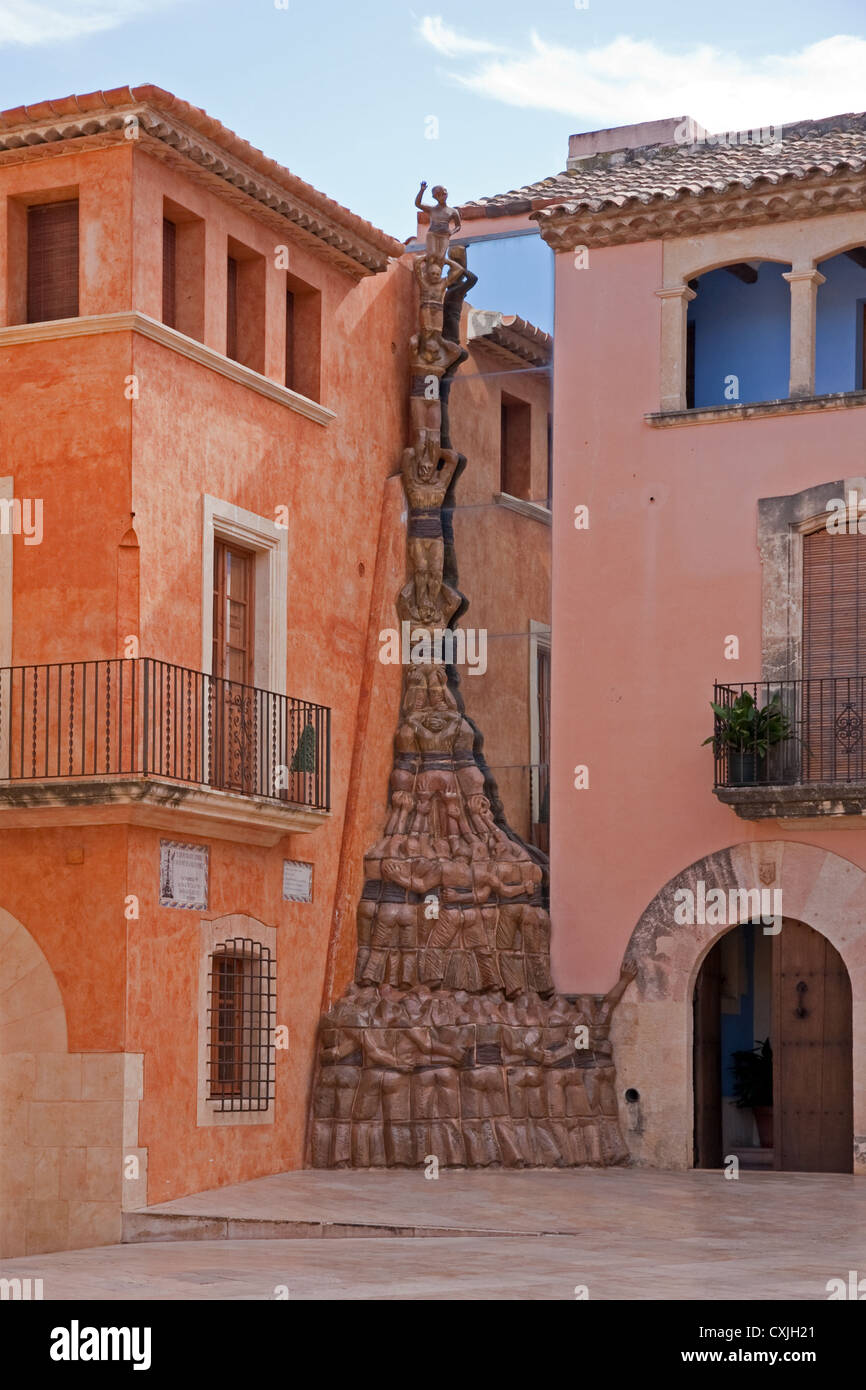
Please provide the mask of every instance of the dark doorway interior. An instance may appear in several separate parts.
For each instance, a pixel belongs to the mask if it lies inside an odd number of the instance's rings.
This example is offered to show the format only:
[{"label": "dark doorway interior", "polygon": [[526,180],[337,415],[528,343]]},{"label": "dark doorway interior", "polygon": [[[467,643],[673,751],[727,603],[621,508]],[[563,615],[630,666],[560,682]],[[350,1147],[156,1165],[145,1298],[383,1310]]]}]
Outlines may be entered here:
[{"label": "dark doorway interior", "polygon": [[852,1001],[850,981],[842,958],[825,937],[799,921],[784,918],[780,932],[768,935],[759,922],[735,926],[713,945],[700,970],[694,992],[694,1163],[698,1168],[719,1168],[734,1154],[742,1167],[821,1172],[852,1172],[853,1137]]}]

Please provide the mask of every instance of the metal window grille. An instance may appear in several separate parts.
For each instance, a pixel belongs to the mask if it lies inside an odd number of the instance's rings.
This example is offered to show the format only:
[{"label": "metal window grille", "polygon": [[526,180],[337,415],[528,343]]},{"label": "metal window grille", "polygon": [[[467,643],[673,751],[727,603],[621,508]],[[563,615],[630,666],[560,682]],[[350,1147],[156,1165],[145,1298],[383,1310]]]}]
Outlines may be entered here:
[{"label": "metal window grille", "polygon": [[269,948],[251,939],[235,938],[218,944],[210,957],[208,1031],[208,1093],[219,1111],[264,1111],[273,1098],[275,1061],[273,1040],[276,988],[275,962]]}]

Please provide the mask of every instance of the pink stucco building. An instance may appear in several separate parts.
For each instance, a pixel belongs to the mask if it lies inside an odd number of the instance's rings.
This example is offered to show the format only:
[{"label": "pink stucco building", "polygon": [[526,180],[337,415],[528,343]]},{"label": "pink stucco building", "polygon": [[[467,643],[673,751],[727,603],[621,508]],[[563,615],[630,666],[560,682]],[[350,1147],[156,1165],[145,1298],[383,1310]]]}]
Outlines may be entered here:
[{"label": "pink stucco building", "polygon": [[[621,1111],[634,1160],[668,1167],[717,1166],[731,1154],[752,1165],[851,1172],[866,1168],[866,770],[862,727],[866,706],[866,521],[857,526],[865,498],[863,322],[866,299],[866,116],[846,116],[706,141],[686,118],[572,138],[567,172],[510,196],[531,209],[556,260],[551,851],[554,966],[560,990],[607,990],[627,959],[639,967],[613,1023]],[[767,1038],[773,1054],[739,1059]],[[758,1090],[742,1090],[747,1065]]]}]

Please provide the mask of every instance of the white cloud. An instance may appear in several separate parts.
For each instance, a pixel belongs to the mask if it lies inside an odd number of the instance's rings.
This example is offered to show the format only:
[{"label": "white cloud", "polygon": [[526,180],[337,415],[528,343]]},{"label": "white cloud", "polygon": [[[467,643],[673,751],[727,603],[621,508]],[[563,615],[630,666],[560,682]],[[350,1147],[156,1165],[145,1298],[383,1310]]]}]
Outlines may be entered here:
[{"label": "white cloud", "polygon": [[29,46],[74,39],[118,27],[129,20],[163,6],[167,0],[64,0],[59,4],[42,3],[42,0],[0,0],[0,45],[20,44]]},{"label": "white cloud", "polygon": [[477,40],[460,35],[453,29],[445,25],[441,17],[425,16],[420,23],[418,31],[425,40],[440,53],[447,57],[458,57],[471,54],[492,53],[502,52],[501,46],[484,40]]},{"label": "white cloud", "polygon": [[693,115],[709,130],[738,129],[861,110],[866,106],[863,72],[866,68],[866,40],[853,36],[835,35],[790,53],[744,57],[705,43],[679,51],[623,36],[601,46],[580,49],[550,44],[532,33],[529,50],[480,60],[472,73],[454,74],[456,82],[482,95],[514,106],[552,111],[578,119],[585,129],[632,123],[670,116]]}]

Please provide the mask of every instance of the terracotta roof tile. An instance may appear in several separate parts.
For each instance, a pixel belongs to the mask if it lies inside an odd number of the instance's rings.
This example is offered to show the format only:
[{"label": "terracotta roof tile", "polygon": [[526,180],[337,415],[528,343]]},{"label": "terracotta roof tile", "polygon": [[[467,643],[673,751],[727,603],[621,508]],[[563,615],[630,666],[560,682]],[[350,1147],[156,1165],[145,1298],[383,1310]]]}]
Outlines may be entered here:
[{"label": "terracotta roof tile", "polygon": [[574,164],[573,168],[494,197],[478,199],[461,207],[464,218],[495,216],[524,210],[529,201],[541,222],[564,213],[600,212],[607,208],[672,201],[749,189],[760,184],[780,184],[866,169],[866,113],[853,113],[779,127],[778,144],[747,144],[707,143],[649,146],[591,156]]},{"label": "terracotta roof tile", "polygon": [[16,132],[29,143],[25,127],[42,125],[60,119],[78,118],[81,127],[61,130],[62,139],[90,133],[90,123],[81,118],[98,118],[119,109],[145,106],[157,113],[179,121],[261,175],[267,178],[346,231],[348,238],[360,238],[381,257],[398,257],[404,252],[402,243],[324,194],[227,128],[204,111],[153,84],[146,84],[135,87],[118,87],[105,92],[97,91],[0,111],[0,132]]}]

